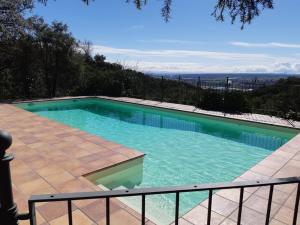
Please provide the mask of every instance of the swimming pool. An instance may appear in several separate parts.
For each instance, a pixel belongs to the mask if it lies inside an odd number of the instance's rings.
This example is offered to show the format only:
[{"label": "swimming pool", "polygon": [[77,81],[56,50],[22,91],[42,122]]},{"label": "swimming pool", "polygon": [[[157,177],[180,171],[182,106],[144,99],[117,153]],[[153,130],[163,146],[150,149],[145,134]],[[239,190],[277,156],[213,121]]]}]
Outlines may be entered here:
[{"label": "swimming pool", "polygon": [[[291,131],[252,126],[235,122],[184,113],[117,102],[101,99],[90,99],[83,99],[17,104],[22,108],[48,118],[80,129],[142,152],[146,154],[145,159],[133,162],[117,171],[103,173],[96,182],[100,185],[104,185],[108,189],[152,187],[231,181],[267,156],[290,139],[296,135]],[[173,221],[175,196],[171,195],[147,196],[146,203],[146,215],[155,222],[159,224],[167,224]],[[207,197],[206,193],[187,193],[181,195],[180,206],[181,215],[185,213]],[[139,208],[140,200],[134,197],[123,200],[133,208]]]}]

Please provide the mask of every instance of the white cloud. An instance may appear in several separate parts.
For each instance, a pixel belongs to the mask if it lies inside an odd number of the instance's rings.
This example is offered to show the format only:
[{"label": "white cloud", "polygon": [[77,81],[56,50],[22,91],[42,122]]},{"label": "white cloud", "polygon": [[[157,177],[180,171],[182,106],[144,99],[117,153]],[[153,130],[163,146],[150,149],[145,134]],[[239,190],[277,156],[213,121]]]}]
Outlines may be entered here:
[{"label": "white cloud", "polygon": [[241,59],[251,60],[255,60],[264,59],[268,58],[268,55],[262,54],[255,54],[233,53],[226,52],[204,51],[181,50],[141,50],[135,49],[115,48],[106,46],[96,45],[93,48],[94,52],[98,52],[104,54],[112,54],[128,56],[129,57],[135,56],[143,57],[141,56],[162,57],[169,57],[167,58],[174,57],[195,57],[213,59],[232,60],[236,59],[243,60]]},{"label": "white cloud", "polygon": [[234,66],[226,65],[206,65],[198,63],[188,63],[166,62],[156,62],[146,61],[142,62],[132,61],[127,61],[124,65],[128,68],[132,68],[140,71],[149,72],[159,72],[182,73],[289,73],[291,74],[296,73],[300,73],[300,64],[279,63],[272,65],[262,65],[258,64],[248,65],[238,65]]},{"label": "white cloud", "polygon": [[170,49],[166,50],[145,50],[125,48],[117,48],[99,45],[95,45],[93,48],[94,53],[105,54],[109,62],[121,62],[127,67],[146,72],[155,72],[200,73],[234,73],[238,72],[285,73],[300,73],[300,56],[287,57],[265,54],[250,54],[234,52],[201,51],[181,50],[174,50]]},{"label": "white cloud", "polygon": [[230,42],[231,45],[242,47],[253,48],[296,48],[296,49],[300,48],[300,44],[282,43],[275,42],[263,43],[259,43],[241,42]]}]

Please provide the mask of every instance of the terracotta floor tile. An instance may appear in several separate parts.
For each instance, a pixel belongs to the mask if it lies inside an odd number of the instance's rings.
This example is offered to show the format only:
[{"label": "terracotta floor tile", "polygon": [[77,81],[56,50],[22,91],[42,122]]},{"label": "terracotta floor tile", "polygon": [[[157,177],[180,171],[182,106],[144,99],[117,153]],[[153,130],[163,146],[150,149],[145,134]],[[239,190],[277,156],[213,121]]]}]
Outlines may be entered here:
[{"label": "terracotta floor tile", "polygon": [[34,173],[31,169],[31,171],[24,173],[14,174],[16,173],[12,174],[12,179],[14,184],[19,185],[20,185],[27,182],[37,179],[41,178],[35,171]]},{"label": "terracotta floor tile", "polygon": [[[119,224],[126,225],[140,225],[141,223],[140,221],[130,214],[123,210],[119,210],[111,214],[111,225],[121,225]],[[97,223],[100,225],[104,225],[106,224],[106,220],[104,218]]]},{"label": "terracotta floor tile", "polygon": [[64,183],[68,181],[72,180],[76,177],[73,176],[69,173],[65,171],[64,172],[50,175],[48,176],[44,176],[44,179],[50,184],[54,186],[58,184]]},{"label": "terracotta floor tile", "polygon": [[41,192],[42,191],[50,190],[51,188],[51,187],[44,179],[40,178],[33,180],[23,183],[17,187],[19,187],[19,188],[23,193],[31,195],[32,194],[37,194]]},{"label": "terracotta floor tile", "polygon": [[[67,202],[51,202],[47,203],[37,207],[37,209],[43,218],[45,218],[46,221],[50,221],[62,216],[66,214],[67,212]],[[73,204],[72,206],[72,210],[75,210],[76,208]]]},{"label": "terracotta floor tile", "polygon": [[77,136],[72,135],[74,136],[68,136],[63,138],[63,140],[66,140],[64,141],[69,142],[73,144],[80,144],[84,142],[84,139],[81,138]]},{"label": "terracotta floor tile", "polygon": [[[98,222],[104,219],[106,214],[106,208],[105,199],[99,199],[83,207],[82,208],[82,212],[83,212],[91,219],[95,222]],[[121,209],[115,201],[111,201],[110,204],[110,213],[112,214],[116,212]]]},{"label": "terracotta floor tile", "polygon": [[[75,210],[72,215],[73,219],[73,225],[90,225],[95,224],[90,219],[79,210]],[[66,215],[63,216],[58,218],[54,220],[50,221],[50,225],[69,225],[68,220],[68,216]]]},{"label": "terracotta floor tile", "polygon": [[89,154],[89,155],[78,158],[78,160],[83,162],[86,163],[87,163],[98,160],[102,160],[103,158],[103,156],[102,156],[97,153],[91,153],[93,154]]},{"label": "terracotta floor tile", "polygon": [[103,199],[99,199],[101,200],[96,200],[89,204],[83,207],[82,208],[82,212],[84,213],[91,219],[95,222],[99,221],[105,217],[106,213],[106,209],[105,200]]},{"label": "terracotta floor tile", "polygon": [[82,192],[89,191],[94,191],[85,183],[84,183],[77,179],[73,179],[66,182],[60,184],[56,184],[55,186],[58,191],[62,193]]},{"label": "terracotta floor tile", "polygon": [[113,155],[107,158],[107,160],[112,162],[115,163],[119,163],[124,162],[129,160],[129,158],[125,156],[117,154],[115,155]]},{"label": "terracotta floor tile", "polygon": [[56,165],[48,165],[48,166],[41,168],[35,170],[39,175],[43,177],[55,174],[61,173],[65,172],[63,171],[65,170],[60,167]]}]

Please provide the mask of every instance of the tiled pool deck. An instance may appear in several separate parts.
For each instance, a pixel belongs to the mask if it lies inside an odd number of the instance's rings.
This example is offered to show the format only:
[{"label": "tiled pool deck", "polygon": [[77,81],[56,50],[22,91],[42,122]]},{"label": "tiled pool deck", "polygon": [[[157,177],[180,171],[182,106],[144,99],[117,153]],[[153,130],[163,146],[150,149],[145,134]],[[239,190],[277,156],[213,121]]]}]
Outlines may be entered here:
[{"label": "tiled pool deck", "polygon": [[[73,128],[46,119],[8,104],[0,104],[0,128],[11,132],[14,140],[10,151],[16,156],[12,163],[12,172],[13,186],[15,199],[21,212],[28,212],[27,201],[31,194],[42,194],[68,192],[101,191],[99,187],[87,180],[83,175],[130,160],[143,156],[143,154]],[[265,159],[236,179],[237,180],[252,180],[296,176],[300,176],[300,134],[294,138]],[[212,214],[212,224],[232,225],[236,223],[239,194],[239,190],[225,190],[217,192],[213,197]],[[267,205],[268,189],[264,188],[247,188],[244,197],[244,204],[242,216],[242,224],[249,225],[258,225],[263,224]],[[296,189],[296,185],[284,185],[275,188],[272,207],[272,225],[284,225],[291,224]],[[103,200],[86,200],[84,201],[74,201],[73,206],[74,225],[105,224],[105,205]],[[62,225],[67,224],[67,203],[46,203],[37,205],[37,211],[38,225]],[[112,225],[133,225],[140,224],[140,216],[135,212],[117,200],[113,200],[111,207],[112,219]],[[114,100],[200,113],[210,115],[225,116],[221,113],[199,110],[191,106],[128,98],[109,98]],[[207,202],[203,202],[182,217],[180,221],[180,225],[206,225]],[[225,115],[230,118],[273,124],[289,127],[300,127],[300,123],[262,115],[249,115]],[[22,221],[21,225],[29,223]],[[147,225],[153,224],[148,220]]]}]

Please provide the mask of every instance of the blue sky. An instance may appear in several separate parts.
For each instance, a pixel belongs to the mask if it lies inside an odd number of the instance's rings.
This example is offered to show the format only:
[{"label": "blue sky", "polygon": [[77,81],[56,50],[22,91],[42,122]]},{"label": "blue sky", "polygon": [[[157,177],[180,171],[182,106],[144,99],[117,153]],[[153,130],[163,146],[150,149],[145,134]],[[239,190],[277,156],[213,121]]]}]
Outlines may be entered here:
[{"label": "blue sky", "polygon": [[33,13],[44,17],[47,22],[55,20],[68,24],[70,30],[76,38],[82,41],[87,40],[93,42],[93,52],[106,55],[108,61],[120,63],[124,65],[141,71],[152,72],[218,73],[251,72],[300,73],[300,15],[298,11],[300,3],[298,0],[274,0],[275,9],[262,11],[264,12],[242,31],[238,23],[231,25],[229,17],[224,23],[218,22],[211,15],[216,0],[173,0],[172,20],[166,24],[159,14],[163,0],[149,0],[147,5],[140,11],[135,9],[134,5],[125,3],[125,0],[98,0],[92,1],[88,7],[79,0],[59,0],[55,1],[49,0],[47,7],[37,4]]}]

